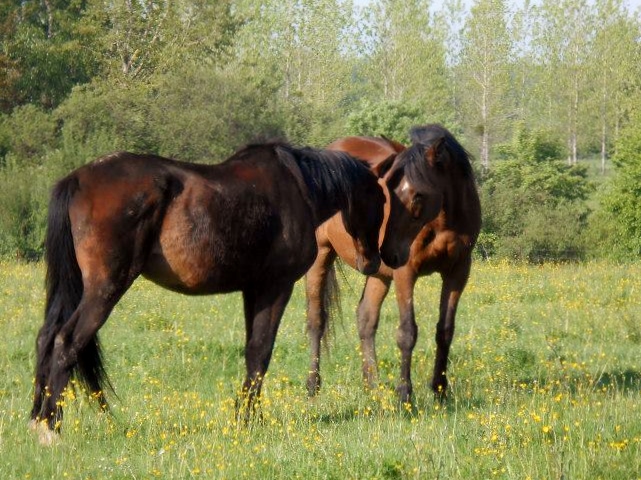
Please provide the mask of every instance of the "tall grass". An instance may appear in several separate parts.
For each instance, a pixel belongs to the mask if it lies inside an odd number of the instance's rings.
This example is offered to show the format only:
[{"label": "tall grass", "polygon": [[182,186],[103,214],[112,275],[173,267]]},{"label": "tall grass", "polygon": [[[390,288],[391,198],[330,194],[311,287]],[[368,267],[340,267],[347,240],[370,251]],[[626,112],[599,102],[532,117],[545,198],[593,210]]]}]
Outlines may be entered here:
[{"label": "tall grass", "polygon": [[284,317],[263,394],[262,421],[243,429],[234,423],[234,395],[244,376],[242,304],[238,295],[192,298],[170,293],[140,279],[113,312],[101,333],[109,374],[118,396],[110,395],[113,415],[104,415],[79,392],[67,394],[62,440],[53,448],[43,448],[26,428],[31,397],[35,335],[43,319],[43,266],[0,263],[0,372],[0,478],[413,478],[641,479],[641,264],[621,266],[609,264],[523,266],[478,262],[462,300],[450,364],[451,395],[444,406],[433,401],[429,383],[434,353],[433,339],[439,286],[438,277],[420,280],[415,294],[420,333],[414,357],[415,408],[398,409],[394,394],[399,360],[394,338],[397,316],[393,299],[385,303],[378,338],[380,387],[368,392],[361,387],[359,349],[353,315],[363,278],[348,270],[342,283],[343,319],[337,322],[331,348],[322,363],[324,383],[320,397],[310,401],[306,396],[307,352],[303,290],[299,284]]}]

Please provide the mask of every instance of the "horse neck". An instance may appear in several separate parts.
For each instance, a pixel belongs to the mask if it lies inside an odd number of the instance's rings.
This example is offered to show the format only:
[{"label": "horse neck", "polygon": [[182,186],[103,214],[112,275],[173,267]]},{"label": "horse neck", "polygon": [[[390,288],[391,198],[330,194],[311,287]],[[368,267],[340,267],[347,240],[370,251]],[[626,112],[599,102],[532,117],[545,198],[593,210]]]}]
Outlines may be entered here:
[{"label": "horse neck", "polygon": [[350,204],[351,196],[355,193],[349,189],[347,184],[330,175],[318,175],[318,171],[314,176],[310,172],[306,170],[305,175],[312,180],[307,182],[309,192],[310,206],[314,213],[315,224],[318,226],[322,223],[330,218],[339,211],[348,208]]},{"label": "horse neck", "polygon": [[342,189],[328,189],[327,187],[333,185],[320,185],[312,194],[312,206],[315,212],[315,215],[317,226],[329,219],[339,211],[346,209],[350,203],[350,194]]}]

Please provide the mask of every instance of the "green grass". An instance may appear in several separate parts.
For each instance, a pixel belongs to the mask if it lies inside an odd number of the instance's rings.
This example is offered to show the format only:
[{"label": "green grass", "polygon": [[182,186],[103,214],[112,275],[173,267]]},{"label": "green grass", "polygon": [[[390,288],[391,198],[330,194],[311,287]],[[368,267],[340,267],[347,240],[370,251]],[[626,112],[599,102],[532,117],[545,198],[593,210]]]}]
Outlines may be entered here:
[{"label": "green grass", "polygon": [[415,294],[420,333],[414,357],[415,410],[397,409],[394,392],[399,360],[394,338],[397,316],[393,299],[385,302],[378,339],[381,387],[368,393],[361,387],[359,350],[353,315],[363,278],[347,270],[342,285],[344,319],[336,323],[331,350],[324,358],[322,395],[311,401],[305,395],[307,356],[303,290],[299,283],[284,317],[263,394],[262,421],[244,429],[234,425],[234,398],[244,374],[243,347],[244,331],[240,298],[236,295],[191,298],[167,292],[143,280],[138,281],[113,312],[101,333],[108,371],[119,398],[110,395],[114,416],[103,415],[81,395],[68,397],[61,441],[51,448],[42,447],[27,427],[31,396],[35,335],[43,319],[43,266],[0,263],[0,372],[0,478],[307,478],[604,479],[641,479],[641,264],[621,266],[604,263],[533,267],[477,262],[462,302],[450,362],[451,395],[444,406],[433,402],[429,387],[439,282],[437,276],[420,280]]}]

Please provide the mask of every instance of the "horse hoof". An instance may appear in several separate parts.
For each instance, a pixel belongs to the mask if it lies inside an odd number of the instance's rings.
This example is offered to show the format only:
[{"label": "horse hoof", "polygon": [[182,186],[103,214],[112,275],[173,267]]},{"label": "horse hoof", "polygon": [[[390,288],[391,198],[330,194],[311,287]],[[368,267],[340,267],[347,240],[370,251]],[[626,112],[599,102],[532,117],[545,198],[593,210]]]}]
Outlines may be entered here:
[{"label": "horse hoof", "polygon": [[368,364],[363,366],[362,373],[363,385],[365,390],[368,391],[376,390],[378,387],[378,375],[377,370],[375,365]]},{"label": "horse hoof", "polygon": [[400,384],[396,389],[396,391],[400,406],[401,405],[411,405],[412,387],[406,384]]},{"label": "horse hoof", "polygon": [[39,443],[43,446],[53,446],[59,443],[60,435],[56,432],[48,428],[46,422],[34,420],[29,421],[29,429],[37,433]]},{"label": "horse hoof", "polygon": [[313,373],[308,376],[307,382],[307,387],[308,397],[312,398],[316,396],[320,392],[321,382],[320,375],[317,373]]}]

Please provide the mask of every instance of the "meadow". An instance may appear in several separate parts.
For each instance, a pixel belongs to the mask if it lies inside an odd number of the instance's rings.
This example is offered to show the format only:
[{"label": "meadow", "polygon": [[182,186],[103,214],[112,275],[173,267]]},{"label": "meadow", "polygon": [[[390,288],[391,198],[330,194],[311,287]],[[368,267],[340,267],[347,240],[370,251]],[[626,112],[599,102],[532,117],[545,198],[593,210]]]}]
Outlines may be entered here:
[{"label": "meadow", "polygon": [[44,265],[0,262],[0,479],[203,478],[268,478],[491,479],[641,479],[641,263],[626,265],[603,263],[530,266],[478,261],[459,309],[456,334],[450,357],[450,396],[444,404],[434,402],[429,386],[434,352],[434,330],[440,281],[436,276],[420,279],[415,295],[420,334],[413,363],[414,408],[398,407],[394,394],[399,361],[395,340],[397,311],[392,297],[384,305],[378,339],[380,386],[367,392],[362,386],[354,314],[363,278],[346,268],[339,274],[343,307],[322,365],[324,383],[320,396],[311,400],[306,397],[307,353],[304,292],[300,281],[284,316],[263,393],[262,420],[245,428],[234,423],[234,398],[244,376],[242,303],[239,296],[186,297],[168,292],[140,279],[117,306],[100,333],[108,370],[116,395],[110,393],[112,415],[103,414],[79,391],[67,391],[62,438],[53,448],[42,447],[27,426],[32,390],[35,335],[42,322]]}]

